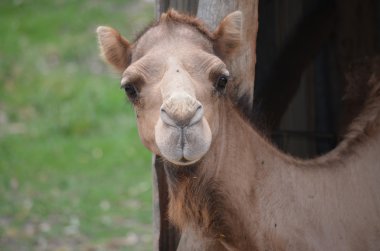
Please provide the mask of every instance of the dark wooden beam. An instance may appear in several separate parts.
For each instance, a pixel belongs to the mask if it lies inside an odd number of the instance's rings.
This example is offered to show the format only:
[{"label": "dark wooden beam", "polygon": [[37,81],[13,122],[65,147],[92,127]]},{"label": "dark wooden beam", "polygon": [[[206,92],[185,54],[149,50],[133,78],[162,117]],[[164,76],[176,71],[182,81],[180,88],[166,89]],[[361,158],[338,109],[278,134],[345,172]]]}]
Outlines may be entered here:
[{"label": "dark wooden beam", "polygon": [[251,117],[252,121],[261,129],[269,133],[275,130],[279,125],[283,116],[300,85],[300,79],[305,69],[314,59],[322,46],[328,42],[335,30],[335,8],[333,4],[328,4],[322,6],[306,17],[301,21],[281,50],[271,69],[264,78],[263,82],[255,87],[253,110]]},{"label": "dark wooden beam", "polygon": [[178,231],[175,228],[169,221],[167,213],[168,209],[168,187],[165,174],[164,168],[164,164],[159,156],[154,157],[153,170],[153,208],[154,230],[154,236],[153,240],[154,250],[176,250],[179,241],[180,235]]}]

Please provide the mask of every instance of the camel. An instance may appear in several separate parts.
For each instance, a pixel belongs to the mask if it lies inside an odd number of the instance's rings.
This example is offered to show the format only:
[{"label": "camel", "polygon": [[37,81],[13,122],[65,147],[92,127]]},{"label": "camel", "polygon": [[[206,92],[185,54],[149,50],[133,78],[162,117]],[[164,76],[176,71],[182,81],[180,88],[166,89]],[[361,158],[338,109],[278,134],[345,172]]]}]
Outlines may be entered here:
[{"label": "camel", "polygon": [[379,71],[374,73],[368,84],[372,88],[363,110],[350,126],[344,139],[334,150],[323,156],[309,160],[301,160],[281,152],[259,133],[244,117],[229,96],[231,83],[236,78],[228,72],[227,59],[231,60],[240,46],[242,15],[238,10],[227,15],[213,32],[209,31],[200,20],[170,10],[162,15],[158,21],[149,27],[131,44],[113,28],[102,26],[97,28],[99,45],[103,56],[108,62],[122,73],[121,85],[135,109],[138,131],[143,144],[153,153],[163,158],[169,189],[169,218],[183,234],[177,250],[334,250],[338,251],[359,250],[380,250],[380,81]]}]

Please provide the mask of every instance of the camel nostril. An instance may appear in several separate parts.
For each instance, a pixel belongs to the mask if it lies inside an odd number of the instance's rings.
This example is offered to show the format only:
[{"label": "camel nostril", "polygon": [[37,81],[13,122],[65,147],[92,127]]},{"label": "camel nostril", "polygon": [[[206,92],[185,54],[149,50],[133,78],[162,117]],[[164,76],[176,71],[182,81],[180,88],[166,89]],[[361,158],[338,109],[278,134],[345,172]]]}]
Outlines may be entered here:
[{"label": "camel nostril", "polygon": [[160,112],[160,116],[162,121],[167,124],[171,126],[172,126],[176,127],[177,125],[176,123],[171,117],[164,107],[161,107]]},{"label": "camel nostril", "polygon": [[203,115],[203,106],[198,102],[190,106],[181,106],[181,103],[176,105],[172,105],[168,106],[167,104],[163,104],[160,109],[160,117],[162,121],[166,124],[170,126],[182,128],[193,125],[197,123],[202,119]]},{"label": "camel nostril", "polygon": [[195,111],[195,112],[189,123],[189,126],[193,125],[199,122],[202,118],[204,113],[203,108],[204,107],[200,104],[199,104]]}]

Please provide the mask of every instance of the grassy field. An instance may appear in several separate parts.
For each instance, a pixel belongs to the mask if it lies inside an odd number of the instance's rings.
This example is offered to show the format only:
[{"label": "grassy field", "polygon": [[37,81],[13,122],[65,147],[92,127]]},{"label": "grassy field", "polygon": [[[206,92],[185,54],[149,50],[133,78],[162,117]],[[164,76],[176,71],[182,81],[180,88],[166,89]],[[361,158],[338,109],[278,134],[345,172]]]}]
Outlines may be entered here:
[{"label": "grassy field", "polygon": [[0,218],[0,251],[45,250],[61,251],[72,250],[151,250],[151,156],[139,141],[132,108],[126,101],[123,93],[119,88],[119,76],[111,70],[99,59],[95,30],[98,25],[109,25],[121,30],[125,36],[130,38],[153,18],[153,1],[114,0],[110,1],[42,0],[5,0],[0,2]]}]

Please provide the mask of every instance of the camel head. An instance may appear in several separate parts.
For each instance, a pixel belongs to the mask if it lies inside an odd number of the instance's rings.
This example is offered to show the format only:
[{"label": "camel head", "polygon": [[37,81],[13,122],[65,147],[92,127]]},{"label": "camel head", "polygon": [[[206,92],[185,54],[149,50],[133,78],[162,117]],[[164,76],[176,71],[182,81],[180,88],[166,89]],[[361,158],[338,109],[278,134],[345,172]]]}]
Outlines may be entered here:
[{"label": "camel head", "polygon": [[121,85],[135,109],[139,134],[144,145],[154,153],[177,165],[187,165],[197,162],[208,152],[213,138],[218,132],[218,112],[225,98],[225,93],[228,88],[229,73],[224,61],[231,58],[240,45],[242,17],[241,12],[237,11],[230,14],[224,18],[214,32],[210,32],[199,20],[183,15],[172,10],[160,16],[159,20],[149,28],[131,44],[114,29],[102,26],[97,28],[98,38],[101,51],[106,61],[122,73]]}]

